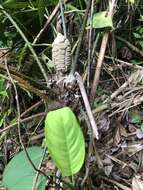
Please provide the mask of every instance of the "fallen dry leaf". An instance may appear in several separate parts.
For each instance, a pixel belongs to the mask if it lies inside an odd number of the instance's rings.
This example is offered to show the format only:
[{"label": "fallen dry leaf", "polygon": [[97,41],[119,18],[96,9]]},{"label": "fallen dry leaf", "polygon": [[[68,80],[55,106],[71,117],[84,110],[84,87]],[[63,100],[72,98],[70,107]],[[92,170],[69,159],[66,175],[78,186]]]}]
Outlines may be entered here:
[{"label": "fallen dry leaf", "polygon": [[136,175],[137,176],[133,177],[132,182],[132,190],[143,190],[143,180],[140,179],[140,176]]},{"label": "fallen dry leaf", "polygon": [[142,143],[136,143],[128,144],[125,142],[124,142],[121,147],[123,151],[127,153],[129,157],[130,156],[131,157],[132,156],[142,150],[143,150],[143,146]]}]

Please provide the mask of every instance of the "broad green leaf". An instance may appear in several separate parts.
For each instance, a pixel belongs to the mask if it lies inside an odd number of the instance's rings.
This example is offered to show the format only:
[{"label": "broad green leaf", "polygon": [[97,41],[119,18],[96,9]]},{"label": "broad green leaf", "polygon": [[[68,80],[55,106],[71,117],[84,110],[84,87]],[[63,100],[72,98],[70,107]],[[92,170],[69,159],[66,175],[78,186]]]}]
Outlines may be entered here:
[{"label": "broad green leaf", "polygon": [[93,15],[93,28],[97,28],[95,29],[100,28],[104,28],[109,27],[113,28],[112,18],[106,15],[108,13],[106,11],[102,11],[102,12],[97,13]]},{"label": "broad green leaf", "polygon": [[131,114],[131,123],[137,124],[141,124],[142,120],[142,118],[140,114],[135,112],[134,112],[132,113]]},{"label": "broad green leaf", "polygon": [[[24,151],[23,151],[18,154],[9,162],[4,171],[3,177],[3,181],[4,185],[9,189],[7,190],[30,190],[32,189],[33,181],[35,178],[36,172],[31,165],[26,156]],[[39,147],[29,147],[31,148],[27,148],[28,153],[32,161],[37,168],[39,164],[41,157],[43,153],[43,149]],[[40,176],[37,183],[37,189],[35,190],[40,190],[39,187],[41,187],[41,190],[44,189],[45,183],[46,183],[46,179],[45,177],[40,175]]]},{"label": "broad green leaf", "polygon": [[52,111],[48,113],[45,121],[45,137],[49,152],[56,165],[60,170],[62,172],[63,176],[69,176],[74,174],[78,172],[82,166],[84,161],[85,153],[85,146],[83,134],[74,114],[69,107],[65,107],[54,111]]}]

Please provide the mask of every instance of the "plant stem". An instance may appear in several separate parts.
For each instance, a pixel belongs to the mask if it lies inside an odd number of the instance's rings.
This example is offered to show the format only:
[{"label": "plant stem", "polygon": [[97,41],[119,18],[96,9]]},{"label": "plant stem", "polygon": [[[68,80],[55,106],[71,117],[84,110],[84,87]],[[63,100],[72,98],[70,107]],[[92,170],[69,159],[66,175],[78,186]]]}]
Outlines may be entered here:
[{"label": "plant stem", "polygon": [[[91,95],[90,98],[92,102],[94,100],[96,91],[100,76],[102,65],[106,49],[109,36],[110,31],[106,31],[104,34],[101,44],[100,51],[99,50],[99,55],[96,68],[94,78],[92,87],[91,91]],[[112,0],[111,3],[109,0],[109,9],[108,16],[111,17],[112,17],[115,4],[116,0]]]},{"label": "plant stem", "polygon": [[90,23],[89,36],[88,51],[88,71],[87,82],[87,86],[89,90],[90,81],[89,83],[90,79],[90,74],[91,60],[91,54],[92,40],[92,33],[93,23],[93,19],[94,5],[95,0],[92,0],[91,6],[90,17]]},{"label": "plant stem", "polygon": [[93,136],[97,139],[99,139],[99,136],[96,123],[95,122],[91,109],[88,99],[83,83],[81,76],[76,72],[75,75],[78,85],[80,89],[81,94],[83,99],[87,114],[89,118],[90,123],[93,131]]},{"label": "plant stem", "polygon": [[2,9],[3,14],[7,17],[14,26],[21,36],[27,45],[34,57],[43,75],[47,84],[48,87],[48,79],[47,74],[46,74],[44,69],[39,59],[32,46],[31,43],[30,44],[28,40],[22,31],[17,24],[9,14],[5,11],[1,5],[0,4],[0,9]]},{"label": "plant stem", "polygon": [[79,55],[80,49],[81,46],[84,33],[87,21],[88,15],[91,5],[92,0],[88,0],[87,8],[85,14],[82,26],[81,31],[79,35],[78,41],[78,45],[76,51],[74,61],[72,63],[71,74],[75,74],[74,73],[76,69],[78,59]]},{"label": "plant stem", "polygon": [[[49,17],[47,21],[44,26],[37,35],[33,42],[33,44],[36,44],[40,39],[43,34],[47,29],[48,28],[52,21],[55,17],[59,10],[60,6],[59,3],[55,8],[52,13]],[[66,3],[70,0],[66,0],[64,2]]]},{"label": "plant stem", "polygon": [[65,24],[64,13],[63,4],[63,0],[59,0],[60,7],[61,15],[62,23],[63,27],[63,31],[65,38],[67,38],[66,25]]}]

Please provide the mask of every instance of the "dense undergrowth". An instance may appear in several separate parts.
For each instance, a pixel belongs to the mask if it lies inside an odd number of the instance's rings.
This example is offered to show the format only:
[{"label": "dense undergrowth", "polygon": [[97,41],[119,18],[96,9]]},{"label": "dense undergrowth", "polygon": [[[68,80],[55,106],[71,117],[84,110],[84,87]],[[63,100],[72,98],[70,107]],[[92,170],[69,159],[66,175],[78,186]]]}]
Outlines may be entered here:
[{"label": "dense undergrowth", "polygon": [[[103,0],[87,0],[65,1],[37,0],[26,1],[10,0],[0,0],[0,185],[0,189],[4,189],[3,178],[3,174],[4,170],[12,158],[24,149],[34,146],[40,147],[42,143],[44,148],[44,123],[46,114],[50,111],[67,106],[70,107],[77,117],[85,139],[85,161],[80,171],[71,177],[63,177],[46,151],[41,166],[42,173],[49,175],[44,186],[38,186],[39,190],[44,188],[51,189],[95,189],[102,190],[106,189],[139,190],[143,188],[143,147],[142,143],[143,135],[143,117],[142,113],[143,91],[143,0],[111,0],[107,1]],[[55,65],[52,55],[53,42],[56,38],[58,33],[60,33],[67,37],[71,46],[71,59],[70,64]],[[91,118],[88,114],[88,108],[78,81],[71,82],[67,76],[74,76],[75,71],[79,73],[82,78],[86,91],[90,105],[99,133],[99,139],[94,138],[93,135]],[[63,84],[64,78],[68,78],[68,82]],[[33,169],[35,176],[37,171]],[[31,189],[36,188],[32,185]],[[16,174],[16,168],[14,170]]]}]

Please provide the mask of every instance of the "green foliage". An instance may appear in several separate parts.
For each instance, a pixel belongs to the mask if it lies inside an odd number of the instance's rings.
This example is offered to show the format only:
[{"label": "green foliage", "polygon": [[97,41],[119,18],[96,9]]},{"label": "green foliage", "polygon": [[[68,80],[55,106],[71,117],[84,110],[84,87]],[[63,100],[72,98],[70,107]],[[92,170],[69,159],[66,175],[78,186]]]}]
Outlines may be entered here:
[{"label": "green foliage", "polygon": [[[3,1],[2,5],[6,8],[13,9],[19,9],[30,8],[34,8],[34,7],[38,9],[45,8],[46,5],[49,6],[57,5],[55,4],[59,1],[55,0],[54,1],[50,0],[30,0],[32,1],[26,0],[27,1],[21,0],[22,1],[16,0],[5,0],[7,1]],[[40,11],[41,13],[41,10]]]},{"label": "green foliage", "polygon": [[11,0],[7,0],[3,2],[3,4],[4,8],[15,9],[28,8],[29,4],[29,1],[25,1]]},{"label": "green foliage", "polygon": [[141,124],[142,120],[142,118],[140,114],[135,112],[132,112],[131,115],[131,123],[137,124]]},{"label": "green foliage", "polygon": [[3,97],[7,97],[8,96],[6,91],[5,80],[5,79],[0,78],[0,98],[2,96]]},{"label": "green foliage", "polygon": [[[27,1],[21,0],[1,0],[1,4],[0,4],[11,16],[16,22],[22,30],[25,35],[26,35],[29,41],[33,40],[33,35],[35,38],[35,36],[39,31],[40,26],[42,27],[46,8],[49,9],[49,7],[54,6],[55,6],[58,1],[57,0],[51,1],[53,0],[25,0]],[[14,30],[10,23],[0,11],[0,29],[1,27],[0,34],[0,47],[6,47],[11,45],[11,41],[15,40],[19,40],[17,37],[18,36],[19,38],[19,35],[16,30]],[[7,31],[8,37],[4,35]],[[15,44],[14,41],[13,44]],[[16,35],[16,39],[15,38]]]},{"label": "green foliage", "polygon": [[74,174],[78,172],[80,169],[84,161],[85,151],[85,147],[84,138],[82,132],[74,114],[69,107],[64,107],[64,108],[49,112],[47,115],[45,122],[45,135],[46,141],[48,148],[50,154],[55,163],[60,170],[62,172],[63,176],[69,176]]},{"label": "green foliage", "polygon": [[106,11],[102,11],[102,12],[97,13],[93,15],[93,28],[100,29],[100,28],[104,28],[108,27],[113,28],[112,18],[106,15],[108,13]]},{"label": "green foliage", "polygon": [[131,122],[131,123],[135,124],[141,127],[140,128],[140,129],[143,133],[143,118],[141,114],[137,112],[133,112],[130,114]]},{"label": "green foliage", "polygon": [[[140,26],[137,26],[136,30],[133,34],[135,39],[135,44],[138,45],[143,51],[143,29],[142,25],[138,25]],[[143,23],[143,17],[141,14],[140,17],[139,21],[142,23]]]},{"label": "green foliage", "polygon": [[45,8],[47,3],[46,0],[37,0],[37,5],[39,17],[40,22],[41,26],[44,18]]},{"label": "green foliage", "polygon": [[[35,178],[36,172],[28,160],[24,151],[23,151],[18,154],[9,162],[4,171],[3,177],[3,181],[4,185],[9,189],[7,190],[30,190],[32,189],[33,181]],[[38,167],[41,157],[43,153],[43,149],[39,147],[31,147],[27,149],[27,150],[30,157],[35,166]],[[37,182],[37,186],[36,190],[40,190],[44,189],[46,181],[46,179],[45,177],[40,175],[40,176]]]},{"label": "green foliage", "polygon": [[129,0],[127,1],[133,4],[135,3],[135,0]]}]

